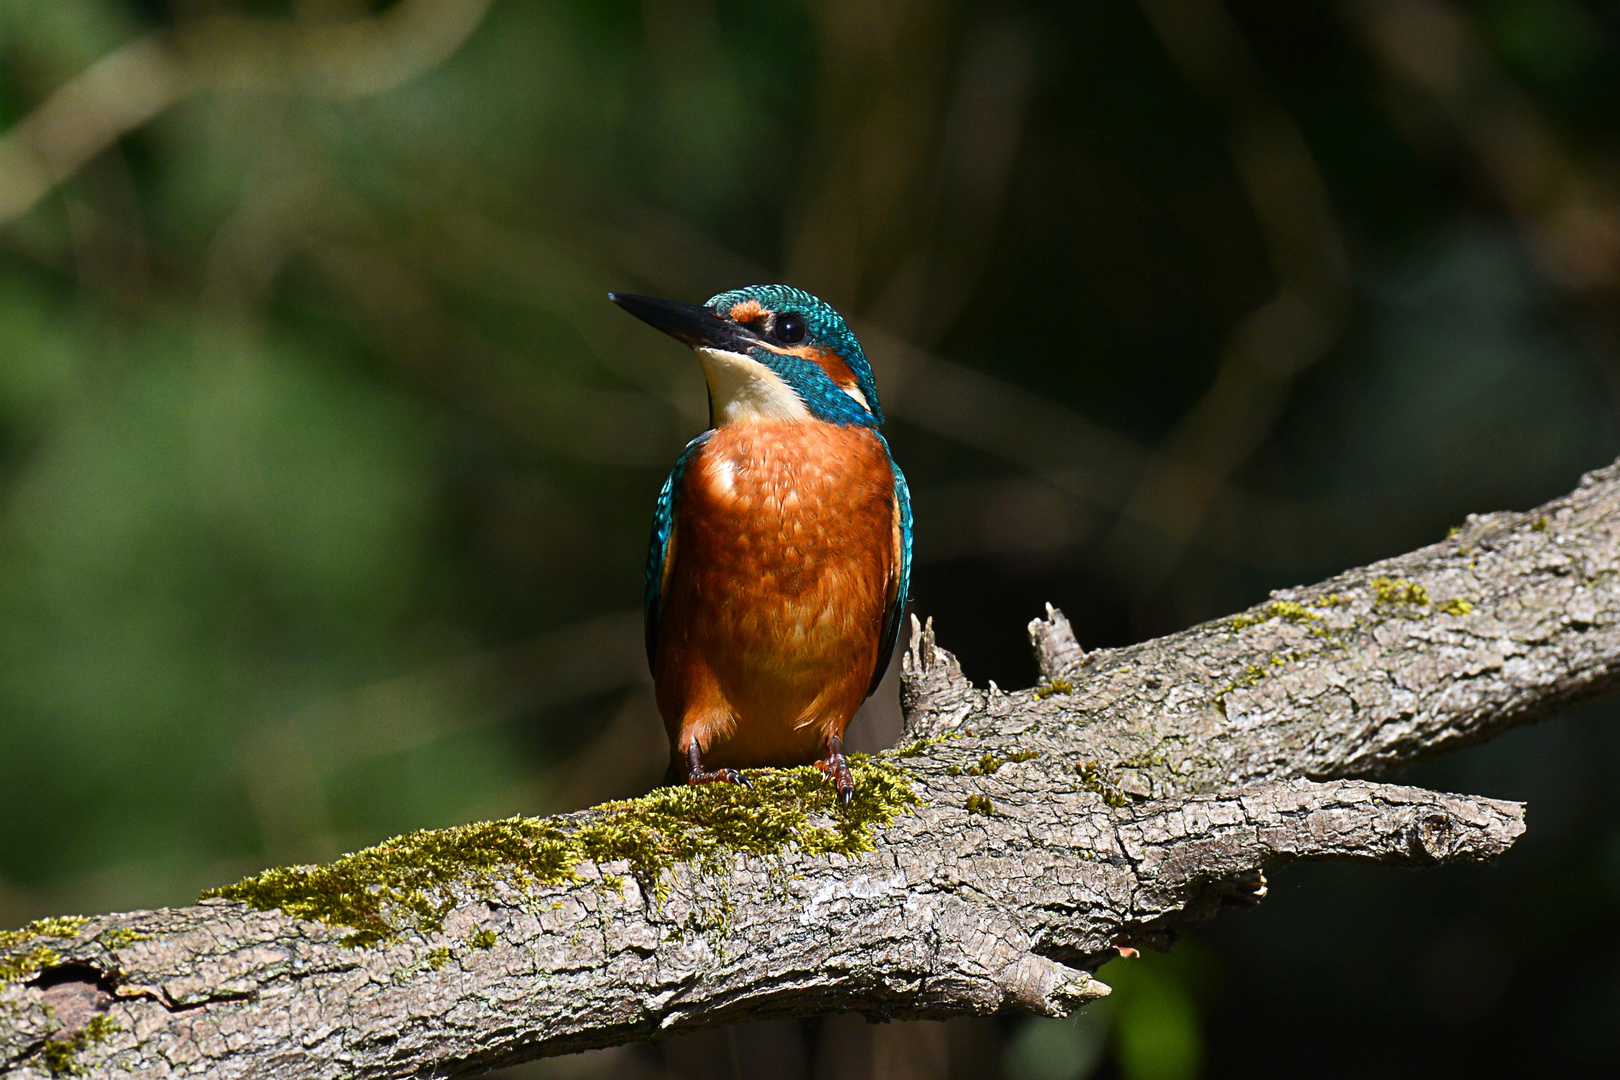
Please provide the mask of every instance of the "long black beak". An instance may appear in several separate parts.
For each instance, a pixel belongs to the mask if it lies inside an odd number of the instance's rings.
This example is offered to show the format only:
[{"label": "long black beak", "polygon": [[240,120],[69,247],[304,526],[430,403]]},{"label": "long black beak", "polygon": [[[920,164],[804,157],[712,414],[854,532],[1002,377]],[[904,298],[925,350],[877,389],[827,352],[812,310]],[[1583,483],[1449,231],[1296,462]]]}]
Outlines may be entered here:
[{"label": "long black beak", "polygon": [[706,348],[746,354],[759,342],[752,330],[721,317],[706,307],[635,294],[611,292],[607,295],[610,300],[641,320],[694,348]]}]

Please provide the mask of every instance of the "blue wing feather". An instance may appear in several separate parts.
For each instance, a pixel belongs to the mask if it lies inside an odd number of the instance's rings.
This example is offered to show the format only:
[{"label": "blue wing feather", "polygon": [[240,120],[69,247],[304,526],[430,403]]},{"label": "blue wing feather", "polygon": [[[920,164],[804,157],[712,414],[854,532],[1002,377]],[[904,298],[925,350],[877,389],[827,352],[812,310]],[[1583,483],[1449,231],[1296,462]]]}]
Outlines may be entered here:
[{"label": "blue wing feather", "polygon": [[663,591],[679,498],[679,491],[684,473],[694,455],[713,434],[712,430],[703,432],[688,443],[662,487],[657,498],[644,578],[644,633],[649,666],[654,665],[664,597]]},{"label": "blue wing feather", "polygon": [[[875,692],[887,669],[897,642],[909,596],[909,584],[912,556],[913,522],[909,488],[902,472],[890,455],[890,463],[894,477],[894,488],[896,511],[899,516],[900,535],[898,581],[894,599],[885,615],[876,666],[868,690],[868,696]],[[886,452],[888,443],[880,437]]]}]

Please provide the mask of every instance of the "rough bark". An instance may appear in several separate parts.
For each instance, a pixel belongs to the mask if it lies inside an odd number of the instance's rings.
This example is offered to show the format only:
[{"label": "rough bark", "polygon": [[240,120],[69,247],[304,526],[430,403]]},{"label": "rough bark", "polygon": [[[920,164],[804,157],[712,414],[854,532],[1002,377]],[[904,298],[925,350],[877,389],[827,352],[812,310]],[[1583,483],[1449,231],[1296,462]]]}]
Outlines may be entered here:
[{"label": "rough bark", "polygon": [[[909,746],[883,759],[920,799],[853,855],[726,849],[648,873],[629,862],[581,863],[577,879],[553,884],[496,872],[445,885],[442,921],[363,948],[344,944],[347,929],[228,901],[45,925],[0,939],[0,1074],[38,1077],[75,1068],[105,1076],[316,1077],[438,1075],[761,1016],[856,1010],[881,1018],[1014,1009],[1058,1015],[1108,992],[1091,974],[1104,960],[1142,944],[1165,946],[1179,927],[1264,897],[1264,868],[1311,858],[1421,865],[1489,859],[1524,830],[1521,805],[1360,780],[1533,721],[1612,688],[1620,660],[1619,465],[1590,474],[1572,494],[1529,513],[1476,516],[1447,541],[1274,598],[1248,612],[1125,649],[1083,652],[1058,611],[1030,625],[1043,685],[1011,694],[972,686],[929,629],[918,628],[904,663]],[[602,810],[554,819],[564,832],[601,820]]]}]

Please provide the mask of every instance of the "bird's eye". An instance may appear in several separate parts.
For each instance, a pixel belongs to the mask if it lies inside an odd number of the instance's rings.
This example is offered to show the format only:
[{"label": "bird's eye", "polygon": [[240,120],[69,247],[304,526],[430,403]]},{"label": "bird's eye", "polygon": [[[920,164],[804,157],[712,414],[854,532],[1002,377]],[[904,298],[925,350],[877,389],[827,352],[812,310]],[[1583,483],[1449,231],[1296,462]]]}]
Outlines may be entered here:
[{"label": "bird's eye", "polygon": [[791,345],[800,343],[805,339],[807,328],[804,319],[796,313],[785,313],[777,316],[774,326],[774,336],[783,343]]}]

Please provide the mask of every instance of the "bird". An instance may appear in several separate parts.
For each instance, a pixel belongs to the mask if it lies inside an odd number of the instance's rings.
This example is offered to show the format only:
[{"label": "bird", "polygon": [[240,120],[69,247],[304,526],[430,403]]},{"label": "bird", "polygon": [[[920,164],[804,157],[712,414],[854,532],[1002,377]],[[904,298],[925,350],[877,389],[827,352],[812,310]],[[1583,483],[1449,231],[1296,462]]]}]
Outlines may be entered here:
[{"label": "bird", "polygon": [[908,486],[880,430],[884,420],[870,363],[854,333],[831,305],[796,287],[771,283],[722,292],[699,305],[616,291],[608,298],[635,317],[692,347],[707,383],[710,427],[688,442],[657,496],[645,575],[645,640],[658,706],[671,745],[670,783],[751,785],[740,769],[815,764],[831,779],[840,806],[850,806],[855,788],[842,737],[859,706],[876,690],[895,648],[909,591],[913,520]]}]

